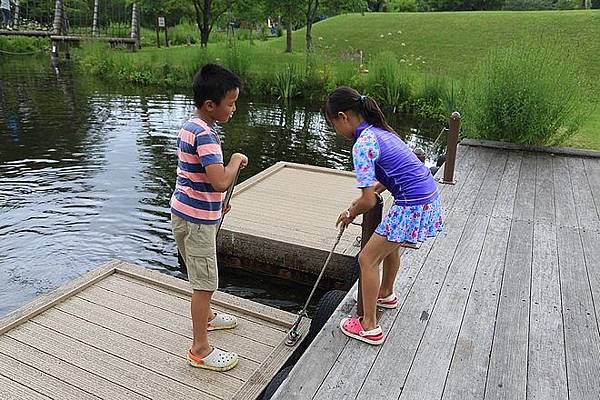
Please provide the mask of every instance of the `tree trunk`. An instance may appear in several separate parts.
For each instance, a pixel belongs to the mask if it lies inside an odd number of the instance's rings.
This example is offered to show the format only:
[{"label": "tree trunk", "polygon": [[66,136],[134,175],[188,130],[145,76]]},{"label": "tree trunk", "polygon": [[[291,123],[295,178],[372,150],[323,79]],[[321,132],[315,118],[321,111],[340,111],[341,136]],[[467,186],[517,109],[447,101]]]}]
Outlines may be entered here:
[{"label": "tree trunk", "polygon": [[193,2],[196,14],[196,21],[198,28],[200,32],[200,39],[201,47],[205,48],[207,47],[208,41],[212,26],[211,25],[211,12],[212,0],[195,0]]},{"label": "tree trunk", "polygon": [[97,35],[97,31],[98,11],[99,0],[94,0],[93,18],[92,29],[92,36],[96,36]]},{"label": "tree trunk", "polygon": [[292,22],[288,21],[286,25],[286,34],[287,38],[286,43],[286,53],[292,53],[293,49],[292,44]]},{"label": "tree trunk", "polygon": [[53,26],[53,33],[56,35],[64,35],[64,13],[63,4],[62,0],[55,0],[55,12]]},{"label": "tree trunk", "polygon": [[318,8],[318,0],[310,0],[308,3],[307,17],[306,20],[307,25],[306,28],[306,46],[307,52],[311,52],[313,48],[312,28],[314,21],[316,17],[316,13]]},{"label": "tree trunk", "polygon": [[135,43],[133,47],[132,45],[132,50],[139,48],[140,40],[138,28],[139,26],[138,20],[139,18],[138,7],[137,3],[133,3],[132,12],[130,33],[130,37],[135,40]]}]

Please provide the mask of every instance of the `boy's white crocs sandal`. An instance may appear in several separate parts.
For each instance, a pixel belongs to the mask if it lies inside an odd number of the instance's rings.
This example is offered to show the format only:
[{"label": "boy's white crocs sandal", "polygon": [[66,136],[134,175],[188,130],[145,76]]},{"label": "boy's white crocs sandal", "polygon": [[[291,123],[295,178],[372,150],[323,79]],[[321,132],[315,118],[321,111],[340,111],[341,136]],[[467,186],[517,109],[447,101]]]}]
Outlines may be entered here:
[{"label": "boy's white crocs sandal", "polygon": [[231,329],[237,327],[238,321],[236,317],[232,315],[224,313],[215,313],[215,317],[210,321],[209,320],[207,329],[208,331],[224,329]]},{"label": "boy's white crocs sandal", "polygon": [[237,354],[232,352],[227,352],[214,347],[212,352],[203,358],[196,357],[188,350],[187,357],[188,363],[194,367],[223,372],[223,371],[227,371],[233,368],[237,365],[239,358]]}]

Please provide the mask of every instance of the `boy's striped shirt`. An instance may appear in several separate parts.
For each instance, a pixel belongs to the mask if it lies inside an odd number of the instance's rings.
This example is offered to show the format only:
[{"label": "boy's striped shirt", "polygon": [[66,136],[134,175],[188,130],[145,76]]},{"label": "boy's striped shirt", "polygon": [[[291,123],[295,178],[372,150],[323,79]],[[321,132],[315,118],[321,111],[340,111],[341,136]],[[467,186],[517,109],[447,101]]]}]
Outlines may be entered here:
[{"label": "boy's striped shirt", "polygon": [[178,157],[177,178],[175,190],[171,200],[171,212],[176,215],[188,221],[199,224],[216,224],[220,221],[222,209],[223,193],[216,191],[208,181],[205,168],[212,164],[223,164],[223,158],[220,137],[203,121],[197,117],[193,117],[184,124],[180,130],[177,141],[177,153]]}]

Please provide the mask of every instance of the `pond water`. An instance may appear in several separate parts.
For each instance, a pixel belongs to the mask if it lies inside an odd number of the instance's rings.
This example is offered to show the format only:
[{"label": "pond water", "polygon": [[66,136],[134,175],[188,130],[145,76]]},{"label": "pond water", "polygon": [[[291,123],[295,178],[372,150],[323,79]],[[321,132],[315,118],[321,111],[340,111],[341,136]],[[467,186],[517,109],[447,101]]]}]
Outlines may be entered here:
[{"label": "pond water", "polygon": [[[175,141],[179,127],[194,111],[189,93],[175,93],[162,90],[116,87],[100,83],[65,68],[58,70],[51,68],[47,59],[22,58],[13,60],[0,59],[0,316],[113,258],[118,258],[179,277],[176,249],[170,230],[168,202],[174,186],[176,160]],[[336,136],[326,124],[319,112],[320,104],[293,104],[285,106],[275,101],[242,98],[232,121],[220,127],[226,156],[241,150],[249,156],[250,166],[242,172],[242,181],[281,160],[341,169],[351,169],[350,143]],[[290,311],[299,310],[310,289],[293,283],[223,267],[220,276],[221,290]],[[437,136],[439,127],[430,131],[414,127],[402,128],[401,122],[392,120],[392,124],[411,145],[428,148]]]}]

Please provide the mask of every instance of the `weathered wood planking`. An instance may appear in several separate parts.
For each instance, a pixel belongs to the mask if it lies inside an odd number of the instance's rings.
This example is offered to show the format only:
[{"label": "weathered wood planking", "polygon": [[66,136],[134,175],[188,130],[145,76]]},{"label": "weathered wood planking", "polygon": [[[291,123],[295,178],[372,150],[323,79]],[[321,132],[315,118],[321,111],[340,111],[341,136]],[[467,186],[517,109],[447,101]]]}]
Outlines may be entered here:
[{"label": "weathered wood planking", "polygon": [[[596,314],[590,289],[590,284],[587,271],[589,267],[596,269],[598,265],[586,265],[580,234],[577,229],[568,227],[559,227],[557,232],[558,242],[558,256],[562,294],[562,299],[566,356],[566,362],[569,396],[569,400],[595,399],[600,398],[600,382],[598,378],[600,374],[600,339]],[[590,244],[597,247],[598,242]]]},{"label": "weathered wood planking", "polygon": [[[189,315],[189,300],[192,291],[187,283],[172,277],[120,262],[113,262],[0,320],[0,380],[6,383],[0,391],[0,397],[12,398],[93,399],[168,399],[195,398],[212,400],[229,399],[249,400],[256,398],[295,349],[284,346],[287,331],[295,319],[294,315],[219,292],[214,295],[215,309],[239,315],[239,326],[236,330],[209,332],[210,343],[240,353],[240,364],[232,370],[222,373],[192,368],[186,364],[185,355],[191,341],[191,321]],[[300,332],[306,334],[309,320],[301,323]]]}]

